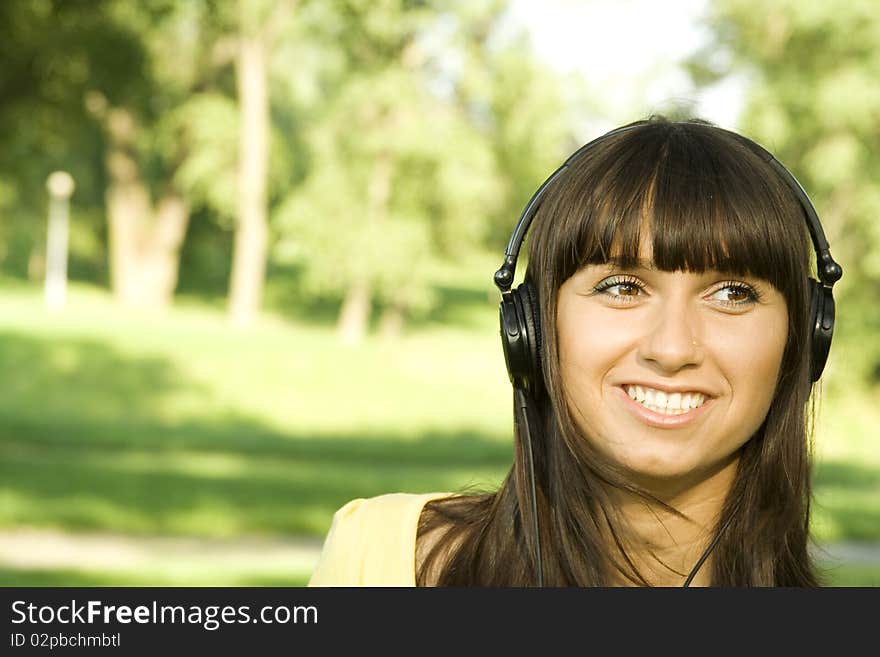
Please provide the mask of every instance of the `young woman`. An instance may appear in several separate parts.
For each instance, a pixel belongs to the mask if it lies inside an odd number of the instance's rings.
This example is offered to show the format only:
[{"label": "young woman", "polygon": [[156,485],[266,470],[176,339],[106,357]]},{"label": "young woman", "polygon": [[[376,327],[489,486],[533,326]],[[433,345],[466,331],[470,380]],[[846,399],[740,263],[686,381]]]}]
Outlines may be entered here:
[{"label": "young woman", "polygon": [[[831,287],[843,272],[831,257],[813,207],[795,180],[767,151],[743,137],[699,120],[675,122],[656,117],[615,130],[579,150],[540,187],[522,215],[496,280],[502,291],[502,342],[515,393],[516,447],[513,467],[499,490],[490,494],[389,495],[353,501],[338,511],[310,585],[614,586],[618,585],[815,586],[821,582],[809,553],[811,389],[822,370],[830,345],[834,310]],[[510,291],[520,243],[530,227],[525,283]],[[820,283],[810,278],[810,238],[817,252]]]}]

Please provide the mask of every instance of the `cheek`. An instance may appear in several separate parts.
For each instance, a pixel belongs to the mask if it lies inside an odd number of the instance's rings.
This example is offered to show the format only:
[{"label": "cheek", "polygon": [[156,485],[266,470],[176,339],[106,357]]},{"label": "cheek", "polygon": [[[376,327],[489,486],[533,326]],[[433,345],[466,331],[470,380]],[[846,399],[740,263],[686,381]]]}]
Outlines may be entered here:
[{"label": "cheek", "polygon": [[570,403],[580,415],[595,412],[595,407],[602,402],[602,388],[606,375],[632,347],[632,339],[620,325],[599,313],[591,313],[581,309],[577,314],[561,306],[557,319],[557,335],[562,383]]},{"label": "cheek", "polygon": [[619,333],[612,330],[607,322],[593,322],[587,321],[560,328],[559,337],[559,346],[560,358],[572,365],[593,370],[601,370],[604,364],[611,362],[615,353],[619,352],[619,347],[624,343]]},{"label": "cheek", "polygon": [[750,415],[756,416],[752,423],[760,424],[770,407],[774,394],[787,338],[787,316],[774,316],[774,321],[759,323],[746,327],[735,335],[736,348],[723,351],[734,401],[748,404],[749,408],[743,409]]}]

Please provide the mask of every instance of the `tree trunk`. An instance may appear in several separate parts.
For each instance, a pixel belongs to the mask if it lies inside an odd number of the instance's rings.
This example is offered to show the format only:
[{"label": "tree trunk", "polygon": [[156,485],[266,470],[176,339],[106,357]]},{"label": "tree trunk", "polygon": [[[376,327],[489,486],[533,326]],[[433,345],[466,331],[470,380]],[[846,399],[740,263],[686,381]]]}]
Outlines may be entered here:
[{"label": "tree trunk", "polygon": [[167,191],[154,210],[148,188],[142,177],[134,149],[137,132],[136,122],[128,110],[116,108],[107,114],[107,125],[110,142],[106,163],[110,181],[106,194],[109,234],[110,268],[111,288],[117,301],[126,307],[160,309],[170,306],[177,283],[180,251],[189,221],[189,208],[182,196],[174,190]]},{"label": "tree trunk", "polygon": [[382,339],[393,342],[398,340],[402,336],[405,319],[405,308],[399,304],[392,304],[385,308],[379,321],[379,332]]},{"label": "tree trunk", "polygon": [[[346,293],[337,324],[337,333],[342,343],[351,345],[359,343],[366,336],[371,312],[372,300],[372,286],[367,274],[354,280]],[[393,156],[388,151],[379,154],[374,164],[367,191],[366,220],[371,227],[376,228],[384,222],[387,215],[390,196],[394,165]],[[379,230],[374,231],[378,236]]]},{"label": "tree trunk", "polygon": [[234,325],[246,325],[252,323],[258,313],[262,298],[266,269],[268,239],[267,200],[269,108],[267,82],[266,47],[259,30],[252,33],[246,31],[242,34],[237,64],[237,78],[241,117],[239,167],[238,221],[236,227],[230,289],[229,312]]},{"label": "tree trunk", "polygon": [[146,241],[149,246],[143,250],[139,276],[140,296],[148,307],[163,308],[170,305],[178,282],[180,250],[184,239],[189,218],[189,207],[183,197],[175,192],[167,192],[157,205]]},{"label": "tree trunk", "polygon": [[337,334],[341,343],[345,345],[355,345],[361,342],[366,335],[371,309],[371,286],[365,279],[356,280],[348,289],[342,306],[337,324]]}]

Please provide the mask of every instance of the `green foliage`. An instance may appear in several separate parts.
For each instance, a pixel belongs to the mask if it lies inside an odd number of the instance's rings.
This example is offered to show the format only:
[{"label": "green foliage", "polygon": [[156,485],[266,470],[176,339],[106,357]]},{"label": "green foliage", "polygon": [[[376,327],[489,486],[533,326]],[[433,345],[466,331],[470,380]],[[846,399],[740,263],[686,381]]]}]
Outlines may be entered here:
[{"label": "green foliage", "polygon": [[[437,3],[347,0],[337,3],[260,0],[246,3],[101,0],[93,3],[3,3],[0,12],[4,66],[0,74],[0,119],[19,128],[5,136],[0,159],[0,266],[23,277],[38,257],[45,231],[45,176],[55,168],[66,168],[78,183],[73,202],[71,274],[106,282],[106,227],[93,219],[104,214],[107,111],[123,107],[138,125],[134,153],[142,178],[154,200],[171,186],[183,193],[193,213],[189,233],[180,272],[183,289],[215,294],[217,277],[230,269],[216,263],[231,252],[217,240],[229,239],[237,215],[239,127],[235,58],[239,31],[265,30],[269,51],[272,116],[269,179],[271,272],[297,267],[301,292],[315,299],[340,299],[355,280],[368,280],[373,300],[425,318],[439,300],[426,281],[435,261],[460,261],[487,242],[497,246],[504,240],[530,191],[561,159],[569,130],[560,81],[537,65],[524,39],[498,33],[506,2],[474,3],[452,0]],[[221,231],[203,229],[201,221],[218,225]]]},{"label": "green foliage", "polygon": [[294,188],[275,216],[280,235],[275,252],[277,261],[297,264],[303,269],[302,292],[315,296],[341,298],[354,281],[368,282],[378,300],[418,314],[428,313],[436,300],[426,282],[432,260],[459,261],[487,243],[496,246],[505,239],[531,191],[562,159],[569,127],[559,80],[536,64],[526,43],[517,36],[500,38],[495,30],[503,14],[504,3],[481,4],[449,2],[429,11],[419,4],[388,2],[378,7],[347,2],[347,13],[312,13],[312,20],[343,45],[334,64],[324,69],[326,94],[320,113],[312,114],[307,127],[310,165],[303,186]]},{"label": "green foliage", "polygon": [[[501,248],[505,246],[515,223],[531,195],[541,182],[560,165],[573,149],[572,136],[574,122],[563,94],[563,82],[550,71],[539,66],[530,55],[525,43],[515,41],[506,48],[491,54],[489,61],[489,95],[486,99],[492,118],[491,140],[504,185],[504,201],[491,218],[491,243]],[[576,82],[567,82],[568,87],[576,86]]]},{"label": "green foliage", "polygon": [[166,115],[157,127],[158,139],[162,149],[172,152],[182,140],[188,147],[174,176],[174,180],[196,205],[210,208],[220,217],[226,227],[233,225],[237,201],[237,175],[239,119],[237,106],[230,97],[215,92],[196,94],[190,96]]},{"label": "green foliage", "polygon": [[[101,133],[85,102],[86,92],[99,83],[108,97],[121,100],[144,97],[142,91],[148,77],[145,53],[141,41],[126,27],[106,18],[113,3],[107,0],[84,3],[41,2],[0,2],[0,135],[0,269],[26,277],[31,256],[36,255],[44,242],[47,206],[46,179],[53,170],[64,169],[72,174],[76,182],[73,214],[91,216],[93,209],[103,203],[104,186]],[[93,240],[72,241],[71,261],[92,259],[92,253],[76,251],[79,245]],[[91,231],[97,241],[103,237],[90,220],[81,222],[74,230]]]},{"label": "green foliage", "polygon": [[342,296],[355,281],[367,281],[379,300],[422,314],[434,303],[425,279],[430,259],[459,257],[484,241],[488,217],[499,200],[499,185],[491,145],[460,105],[431,86],[433,79],[422,38],[428,28],[424,7],[388,2],[379,7],[350,3],[351,16],[338,15],[330,28],[345,35],[344,47],[349,59],[334,90],[308,127],[312,165],[302,186],[293,189],[276,216],[282,236],[275,251],[278,258],[305,266],[304,291],[311,294]]},{"label": "green foliage", "polygon": [[192,92],[193,85],[210,86],[216,69],[205,66],[205,33],[217,30],[209,20],[211,2],[175,3],[161,0],[139,3],[99,0],[92,2],[0,2],[0,57],[4,62],[0,75],[0,125],[16,127],[3,133],[0,154],[0,186],[15,188],[16,196],[5,206],[0,231],[1,268],[23,277],[27,269],[22,263],[37,260],[45,238],[47,196],[44,183],[49,172],[61,168],[71,173],[77,185],[71,204],[70,275],[106,282],[106,231],[104,217],[106,140],[102,127],[108,109],[125,107],[137,121],[140,132],[136,155],[149,188],[160,194],[184,154],[198,158],[200,143],[187,141],[185,133],[163,134],[174,108]]},{"label": "green foliage", "polygon": [[[417,310],[428,298],[425,282],[426,265],[431,258],[455,255],[479,245],[483,238],[485,207],[491,206],[495,186],[490,155],[483,140],[475,139],[472,130],[442,109],[420,111],[411,104],[389,125],[372,126],[373,115],[358,116],[356,108],[375,101],[378,82],[367,91],[356,88],[342,101],[341,116],[328,115],[329,124],[318,127],[313,134],[316,151],[313,168],[304,186],[291,195],[279,212],[278,221],[286,236],[278,248],[294,252],[296,260],[307,264],[306,289],[322,293],[342,293],[357,277],[367,277],[375,283],[379,297]],[[371,194],[387,174],[388,204],[378,208]],[[398,82],[389,80],[388,93],[405,93]],[[348,124],[344,131],[337,131],[341,121]]]},{"label": "green foliage", "polygon": [[[190,95],[158,121],[152,137],[156,146],[161,152],[176,153],[179,164],[172,172],[173,180],[195,206],[208,209],[224,228],[230,229],[234,226],[238,199],[239,112],[235,99],[218,92],[204,92]],[[289,189],[292,173],[292,162],[285,138],[276,127],[270,134],[269,196],[277,196]]]}]

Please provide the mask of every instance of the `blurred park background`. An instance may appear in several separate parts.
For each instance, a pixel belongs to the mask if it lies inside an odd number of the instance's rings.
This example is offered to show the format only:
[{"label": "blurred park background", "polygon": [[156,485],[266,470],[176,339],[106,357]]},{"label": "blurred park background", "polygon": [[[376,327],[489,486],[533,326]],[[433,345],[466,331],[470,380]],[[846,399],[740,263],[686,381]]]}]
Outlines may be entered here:
[{"label": "blurred park background", "polygon": [[677,117],[697,115],[750,136],[774,151],[808,189],[845,276],[835,288],[839,320],[817,407],[814,533],[832,584],[880,586],[880,85],[880,12],[874,0],[835,3],[803,0],[555,1],[496,0],[6,0],[0,11],[0,585],[304,585],[335,509],[356,496],[496,486],[511,462],[511,396],[497,334],[497,292],[490,283],[515,220],[534,189],[576,147],[610,128],[656,113]]}]

